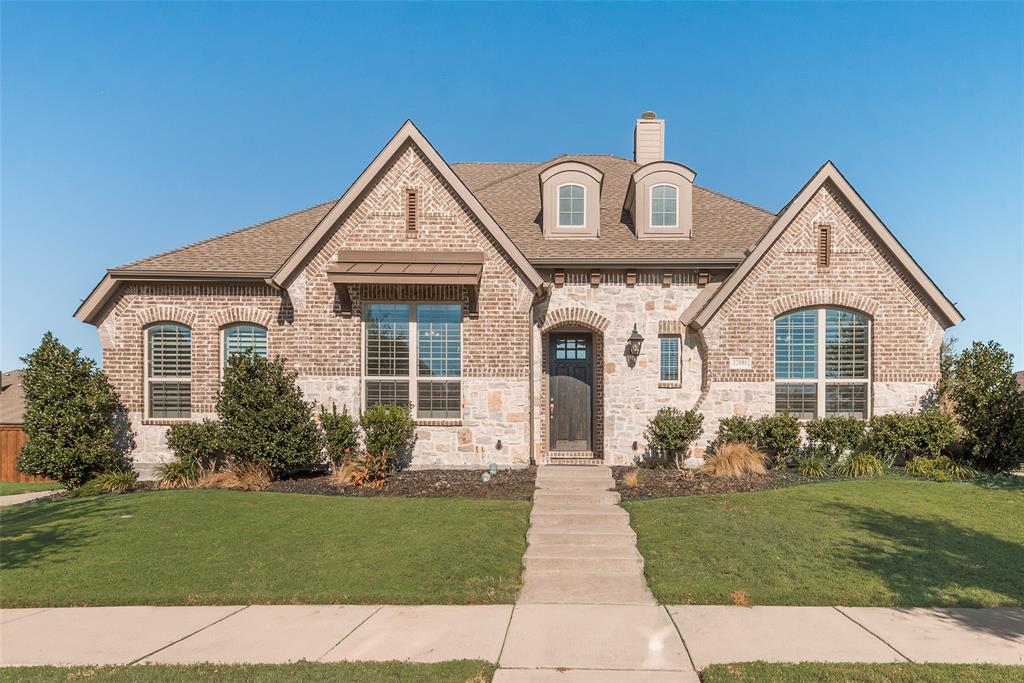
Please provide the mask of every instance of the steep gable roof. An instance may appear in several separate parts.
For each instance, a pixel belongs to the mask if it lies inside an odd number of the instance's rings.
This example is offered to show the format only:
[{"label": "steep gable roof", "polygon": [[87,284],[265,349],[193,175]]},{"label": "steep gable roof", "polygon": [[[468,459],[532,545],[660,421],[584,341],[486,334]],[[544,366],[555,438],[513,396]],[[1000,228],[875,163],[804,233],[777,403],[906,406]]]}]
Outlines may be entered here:
[{"label": "steep gable roof", "polygon": [[414,124],[408,119],[356,180],[269,279],[278,286],[286,286],[308,257],[318,246],[330,230],[363,194],[372,182],[391,160],[403,145],[410,141],[421,151],[491,236],[509,256],[520,270],[525,279],[535,288],[543,284],[543,279],[517,246]]},{"label": "steep gable roof", "polygon": [[684,312],[689,319],[684,322],[700,328],[704,327],[749,273],[825,183],[831,181],[883,244],[892,254],[900,265],[946,320],[946,327],[956,325],[964,319],[956,307],[939,289],[831,161],[827,161],[808,181],[779,214],[768,230],[758,241],[750,253],[707,300],[704,306],[697,312],[689,308]]}]

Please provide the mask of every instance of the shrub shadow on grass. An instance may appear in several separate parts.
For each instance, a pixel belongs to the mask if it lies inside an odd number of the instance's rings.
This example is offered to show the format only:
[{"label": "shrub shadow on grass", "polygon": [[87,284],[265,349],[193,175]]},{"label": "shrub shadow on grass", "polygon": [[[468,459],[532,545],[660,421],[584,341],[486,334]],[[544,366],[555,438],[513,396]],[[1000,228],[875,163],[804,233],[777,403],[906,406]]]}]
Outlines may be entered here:
[{"label": "shrub shadow on grass", "polygon": [[[1017,543],[941,519],[901,515],[874,508],[833,502],[829,508],[869,534],[872,540],[849,549],[849,560],[880,578],[895,596],[898,603],[905,606],[932,605],[955,607],[983,607],[994,602],[1016,607],[1024,605],[1024,543]],[[1001,620],[982,616],[972,617],[970,611],[953,610],[948,614],[969,626],[1001,635],[1020,633],[1024,625],[1024,611]]]},{"label": "shrub shadow on grass", "polygon": [[89,498],[42,502],[5,509],[2,515],[0,570],[30,567],[45,556],[47,565],[56,561],[68,561],[74,558],[69,552],[82,549],[102,530],[94,523],[103,518],[109,519],[124,513],[124,506],[114,501],[118,496],[106,495]]}]

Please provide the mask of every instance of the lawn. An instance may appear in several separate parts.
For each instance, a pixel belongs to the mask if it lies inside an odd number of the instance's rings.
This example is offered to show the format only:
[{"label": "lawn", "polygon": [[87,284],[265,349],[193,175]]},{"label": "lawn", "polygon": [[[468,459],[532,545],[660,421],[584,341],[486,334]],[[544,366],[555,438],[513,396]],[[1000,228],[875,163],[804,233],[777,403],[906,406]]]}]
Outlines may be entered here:
[{"label": "lawn", "polygon": [[213,665],[209,664],[185,666],[157,665],[86,667],[56,667],[48,666],[4,669],[4,679],[21,683],[49,683],[55,681],[90,681],[120,683],[145,683],[167,681],[251,681],[255,683],[272,683],[280,681],[300,681],[350,683],[488,683],[494,672],[494,665],[482,661],[465,660],[427,664],[400,662],[358,662],[333,664],[302,662],[284,665]]},{"label": "lawn", "polygon": [[923,683],[1016,683],[1024,679],[1024,667],[985,665],[917,664],[829,664],[823,663],[773,664],[755,663],[716,665],[706,668],[701,674],[701,683]]},{"label": "lawn", "polygon": [[55,482],[0,482],[0,496],[42,491],[53,490],[62,488],[60,484]]},{"label": "lawn", "polygon": [[250,604],[377,604],[466,604],[514,602],[519,587],[530,503],[523,501],[391,498],[356,498],[211,490],[185,490],[70,499],[2,509],[1,607],[113,605]]},{"label": "lawn", "polygon": [[660,602],[670,604],[727,604],[747,598],[753,605],[954,606],[1024,606],[1024,491],[980,486],[967,483],[940,483],[896,477],[805,485],[760,492],[672,498],[624,503],[635,529],[651,589]]}]

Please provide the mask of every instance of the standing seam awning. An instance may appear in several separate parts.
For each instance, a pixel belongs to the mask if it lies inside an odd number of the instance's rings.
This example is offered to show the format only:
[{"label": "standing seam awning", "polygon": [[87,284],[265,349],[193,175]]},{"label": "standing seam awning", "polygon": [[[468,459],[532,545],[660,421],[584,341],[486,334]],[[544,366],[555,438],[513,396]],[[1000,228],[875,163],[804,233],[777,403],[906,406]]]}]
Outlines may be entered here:
[{"label": "standing seam awning", "polygon": [[436,284],[479,285],[484,262],[484,252],[394,251],[359,251],[349,250],[340,252],[335,262],[329,264],[326,273],[329,281],[338,284]]}]

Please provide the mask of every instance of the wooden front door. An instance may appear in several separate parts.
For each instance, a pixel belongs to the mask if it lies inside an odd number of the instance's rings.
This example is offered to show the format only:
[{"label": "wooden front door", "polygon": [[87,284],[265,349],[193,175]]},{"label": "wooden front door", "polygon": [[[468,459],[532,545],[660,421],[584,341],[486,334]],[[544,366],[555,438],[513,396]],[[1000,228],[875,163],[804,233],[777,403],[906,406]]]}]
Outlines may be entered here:
[{"label": "wooden front door", "polygon": [[549,361],[549,405],[550,449],[554,451],[592,451],[593,395],[593,337],[589,332],[550,334]]}]

